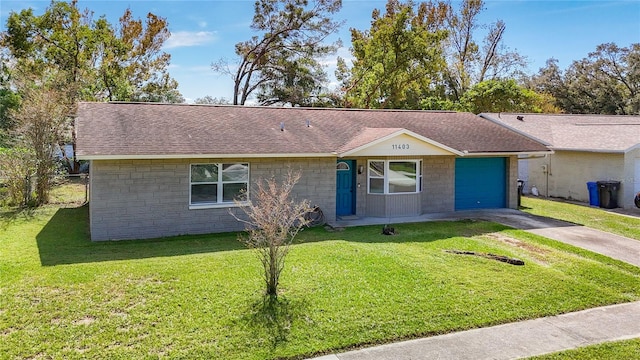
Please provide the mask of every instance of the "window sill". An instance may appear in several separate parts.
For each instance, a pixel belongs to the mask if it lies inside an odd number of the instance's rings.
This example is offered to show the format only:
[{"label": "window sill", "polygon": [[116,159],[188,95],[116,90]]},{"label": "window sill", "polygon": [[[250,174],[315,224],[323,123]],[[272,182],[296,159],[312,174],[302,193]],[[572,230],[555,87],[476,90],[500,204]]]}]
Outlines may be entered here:
[{"label": "window sill", "polygon": [[231,208],[247,206],[250,202],[242,202],[240,203],[228,203],[206,204],[190,204],[189,206],[189,210],[208,209],[212,209]]}]

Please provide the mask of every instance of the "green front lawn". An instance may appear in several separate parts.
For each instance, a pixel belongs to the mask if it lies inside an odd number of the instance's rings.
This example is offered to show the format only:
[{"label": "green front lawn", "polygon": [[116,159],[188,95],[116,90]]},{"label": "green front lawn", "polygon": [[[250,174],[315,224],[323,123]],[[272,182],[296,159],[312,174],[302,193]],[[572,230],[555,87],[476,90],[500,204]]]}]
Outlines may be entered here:
[{"label": "green front lawn", "polygon": [[586,226],[638,240],[640,240],[640,218],[627,216],[605,211],[599,208],[576,205],[564,202],[532,197],[522,197],[522,210],[531,214],[554,218]]},{"label": "green front lawn", "polygon": [[[87,238],[88,207],[48,207],[32,211],[1,213],[0,224],[0,358],[120,358],[163,357],[245,359],[298,358],[357,347],[553,315],[602,305],[640,300],[640,269],[635,267],[521,231],[488,222],[462,221],[395,225],[398,236],[383,236],[379,226],[352,228],[334,233],[317,227],[300,233],[301,243],[293,247],[281,280],[281,298],[277,304],[262,302],[263,284],[258,260],[252,252],[241,247],[234,234],[188,236],[154,240],[92,243]],[[526,266],[515,266],[485,258],[447,253],[447,249],[487,252],[523,259]]]}]

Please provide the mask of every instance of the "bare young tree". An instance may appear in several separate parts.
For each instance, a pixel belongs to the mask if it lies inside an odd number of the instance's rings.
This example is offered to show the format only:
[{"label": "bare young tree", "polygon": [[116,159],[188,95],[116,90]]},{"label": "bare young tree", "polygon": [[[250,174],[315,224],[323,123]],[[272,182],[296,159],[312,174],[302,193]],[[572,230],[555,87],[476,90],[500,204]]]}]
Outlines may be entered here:
[{"label": "bare young tree", "polygon": [[17,125],[15,138],[17,145],[28,149],[32,152],[35,161],[36,193],[36,201],[38,205],[47,203],[49,199],[49,193],[53,179],[55,163],[54,157],[55,147],[61,137],[62,133],[67,125],[68,115],[68,108],[64,103],[63,98],[60,93],[42,86],[23,87],[22,106],[11,113]]},{"label": "bare young tree", "polygon": [[5,185],[7,189],[7,197],[9,205],[24,206],[29,205],[31,198],[31,178],[35,172],[35,158],[31,149],[13,147],[15,148],[0,148],[0,176],[5,179]]},{"label": "bare young tree", "polygon": [[313,210],[308,200],[296,201],[292,196],[292,190],[301,177],[301,171],[294,172],[290,168],[281,181],[274,177],[264,180],[259,180],[251,194],[251,202],[240,207],[248,218],[243,219],[233,214],[234,218],[246,224],[246,234],[240,235],[238,240],[250,248],[254,249],[263,266],[266,289],[266,294],[271,297],[277,297],[277,290],[281,273],[284,268],[285,258],[296,235],[308,222],[305,216]]}]

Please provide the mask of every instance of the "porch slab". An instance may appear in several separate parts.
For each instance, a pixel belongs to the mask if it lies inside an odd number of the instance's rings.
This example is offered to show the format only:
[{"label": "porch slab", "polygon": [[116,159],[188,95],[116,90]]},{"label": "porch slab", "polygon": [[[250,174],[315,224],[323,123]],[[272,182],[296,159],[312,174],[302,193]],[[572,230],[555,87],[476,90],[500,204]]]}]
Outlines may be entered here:
[{"label": "porch slab", "polygon": [[524,213],[518,210],[504,208],[506,209],[473,210],[469,210],[450,212],[424,214],[416,216],[390,217],[359,217],[355,216],[343,217],[334,222],[328,222],[331,227],[347,227],[373,225],[388,225],[404,223],[410,223],[432,221],[453,221],[467,219],[476,219],[493,221],[496,216],[505,217],[512,215],[523,215]]}]

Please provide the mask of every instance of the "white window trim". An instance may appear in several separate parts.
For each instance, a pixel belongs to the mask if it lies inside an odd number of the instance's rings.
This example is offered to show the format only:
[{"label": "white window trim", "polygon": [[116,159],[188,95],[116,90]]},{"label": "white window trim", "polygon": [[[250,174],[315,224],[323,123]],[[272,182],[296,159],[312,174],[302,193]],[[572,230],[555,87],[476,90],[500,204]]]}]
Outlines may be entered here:
[{"label": "white window trim", "polygon": [[222,208],[226,208],[243,207],[249,205],[250,203],[249,201],[246,201],[242,202],[234,203],[229,202],[223,203],[192,204],[190,204],[189,207],[190,210],[207,209]]},{"label": "white window trim", "polygon": [[[245,206],[250,203],[249,197],[250,173],[250,162],[213,162],[211,163],[191,163],[189,166],[189,196],[188,201],[190,210],[195,209],[229,208]],[[247,164],[247,182],[246,180],[247,188],[247,200],[240,202],[222,202],[222,201],[214,203],[199,203],[195,204],[191,203],[192,195],[192,186],[195,184],[218,184],[217,192],[217,199],[223,199],[223,188],[225,183],[237,183],[239,182],[227,181],[222,181],[222,171],[223,165],[228,165],[230,164]],[[208,182],[194,183],[191,181],[192,165],[216,165],[218,168],[218,182]]]},{"label": "white window trim", "polygon": [[[417,194],[421,193],[423,188],[422,183],[423,176],[422,165],[422,159],[393,159],[389,160],[377,159],[369,159],[367,163],[367,193],[371,195],[396,195]],[[412,162],[416,163],[416,172],[417,170],[416,179],[417,177],[416,186],[416,191],[412,192],[401,192],[389,193],[389,162]],[[383,193],[372,193],[370,187],[371,182],[370,181],[371,177],[369,171],[371,162],[384,162]]]}]

